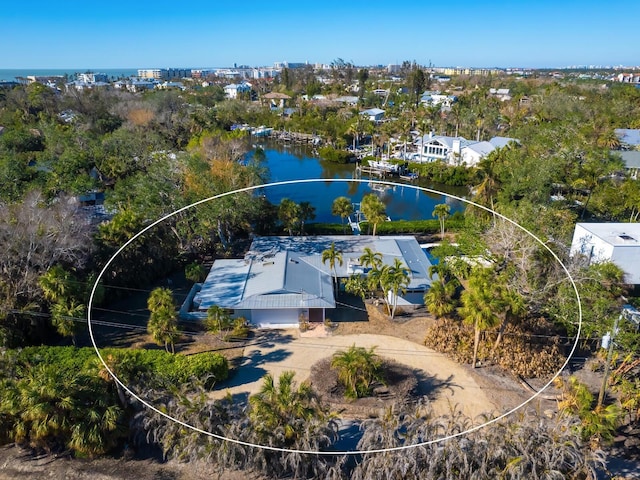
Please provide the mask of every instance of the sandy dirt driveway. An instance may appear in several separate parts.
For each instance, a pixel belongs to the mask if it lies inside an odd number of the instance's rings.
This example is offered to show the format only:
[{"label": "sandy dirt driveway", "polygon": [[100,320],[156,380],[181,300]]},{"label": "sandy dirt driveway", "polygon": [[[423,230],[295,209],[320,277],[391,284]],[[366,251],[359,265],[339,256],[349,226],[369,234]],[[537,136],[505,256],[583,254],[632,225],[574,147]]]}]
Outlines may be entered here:
[{"label": "sandy dirt driveway", "polygon": [[419,389],[430,397],[436,414],[450,413],[450,405],[456,405],[469,417],[473,418],[482,413],[495,410],[495,406],[473,378],[459,365],[443,355],[415,342],[391,336],[368,334],[340,335],[325,337],[301,337],[297,330],[271,331],[246,347],[243,361],[234,376],[217,388],[215,396],[220,398],[228,393],[235,395],[244,395],[258,392],[262,384],[262,377],[268,372],[276,378],[284,371],[295,371],[298,383],[309,378],[311,366],[318,361],[353,345],[366,348],[376,347],[375,352],[379,355],[396,361],[419,371]]}]

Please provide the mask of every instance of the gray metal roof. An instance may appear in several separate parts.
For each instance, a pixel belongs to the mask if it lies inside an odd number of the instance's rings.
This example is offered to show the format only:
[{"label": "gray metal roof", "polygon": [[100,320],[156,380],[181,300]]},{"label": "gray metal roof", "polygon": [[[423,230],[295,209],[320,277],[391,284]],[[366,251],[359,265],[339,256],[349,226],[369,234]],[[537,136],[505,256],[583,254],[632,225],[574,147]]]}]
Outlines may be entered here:
[{"label": "gray metal roof", "polygon": [[630,169],[632,168],[636,169],[640,168],[640,151],[633,150],[627,151],[618,151],[616,150],[611,152],[620,156],[625,164],[626,168]]},{"label": "gray metal roof", "polygon": [[359,267],[359,258],[366,247],[382,254],[383,264],[392,264],[397,257],[410,272],[409,289],[426,289],[431,283],[428,273],[431,264],[414,237],[404,236],[375,237],[371,236],[317,236],[313,237],[256,237],[244,259],[228,260],[216,260],[200,291],[194,298],[194,303],[201,311],[215,305],[225,308],[244,309],[335,308],[332,277],[333,273],[328,264],[322,262],[322,252],[334,244],[336,249],[342,253],[343,265],[336,264],[337,277],[349,277]]}]

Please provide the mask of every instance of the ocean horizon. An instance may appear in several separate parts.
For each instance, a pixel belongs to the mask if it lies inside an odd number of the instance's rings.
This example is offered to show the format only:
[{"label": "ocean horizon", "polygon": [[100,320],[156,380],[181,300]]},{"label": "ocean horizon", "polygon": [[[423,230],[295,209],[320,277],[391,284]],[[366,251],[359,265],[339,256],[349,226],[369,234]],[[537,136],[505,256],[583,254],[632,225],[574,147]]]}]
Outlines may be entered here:
[{"label": "ocean horizon", "polygon": [[70,80],[73,80],[77,74],[90,72],[93,73],[105,73],[110,79],[127,78],[133,76],[137,76],[138,68],[107,68],[103,69],[97,68],[65,68],[63,69],[25,68],[23,69],[0,69],[0,81],[15,81],[18,77],[37,76],[68,76]]}]

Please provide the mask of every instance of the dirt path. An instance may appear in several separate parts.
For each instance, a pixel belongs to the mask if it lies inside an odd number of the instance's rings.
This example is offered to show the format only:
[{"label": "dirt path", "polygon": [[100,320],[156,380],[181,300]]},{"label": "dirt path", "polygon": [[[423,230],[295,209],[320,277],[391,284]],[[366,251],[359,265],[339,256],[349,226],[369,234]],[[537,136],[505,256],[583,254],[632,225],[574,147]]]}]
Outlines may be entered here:
[{"label": "dirt path", "polygon": [[320,360],[332,356],[336,351],[345,349],[352,345],[367,348],[376,347],[375,352],[379,355],[415,369],[419,372],[419,389],[429,397],[437,414],[449,413],[451,405],[456,405],[467,415],[472,418],[496,408],[470,374],[462,367],[445,356],[417,343],[393,336],[368,334],[335,335],[328,337],[307,337],[301,338],[297,330],[285,330],[278,336],[272,335],[262,342],[257,342],[246,347],[244,362],[232,378],[220,386],[214,394],[214,398],[222,398],[228,393],[235,395],[244,395],[257,393],[262,385],[262,378],[267,371],[275,378],[285,371],[295,371],[298,383],[309,378],[311,366]]}]

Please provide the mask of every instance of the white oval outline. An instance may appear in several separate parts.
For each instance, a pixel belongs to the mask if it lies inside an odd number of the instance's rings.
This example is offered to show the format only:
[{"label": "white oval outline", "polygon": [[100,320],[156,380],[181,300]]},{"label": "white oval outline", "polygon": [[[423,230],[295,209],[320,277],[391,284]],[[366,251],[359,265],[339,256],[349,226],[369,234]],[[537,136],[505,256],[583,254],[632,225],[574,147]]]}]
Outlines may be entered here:
[{"label": "white oval outline", "polygon": [[[100,361],[116,382],[134,398],[150,409],[170,420],[199,433],[204,434],[217,439],[255,448],[288,453],[340,456],[371,454],[407,450],[411,448],[428,445],[448,440],[468,434],[490,425],[512,414],[532,401],[546,390],[567,366],[577,347],[581,332],[582,322],[582,308],[580,296],[576,285],[569,271],[555,253],[541,240],[533,233],[507,217],[484,206],[458,196],[424,187],[385,181],[361,179],[316,179],[301,179],[276,182],[247,187],[216,195],[190,204],[162,217],[146,227],[132,237],[118,249],[101,270],[92,289],[88,304],[87,318],[89,332],[92,344]],[[550,380],[539,390],[527,400],[499,416],[479,425],[470,428],[462,432],[431,440],[414,444],[388,448],[361,451],[357,450],[341,451],[324,451],[302,450],[283,448],[261,445],[221,436],[201,429],[168,415],[141,398],[124,384],[113,372],[106,363],[101,355],[94,338],[91,320],[91,313],[94,296],[100,280],[110,265],[125,248],[142,235],[160,223],[169,218],[192,207],[226,196],[270,187],[306,183],[328,182],[326,181],[342,183],[356,182],[361,183],[374,183],[383,185],[403,187],[449,197],[480,208],[509,222],[528,234],[544,247],[561,266],[571,283],[578,302],[579,322],[574,344],[565,362]]]}]

